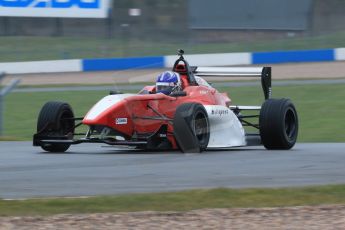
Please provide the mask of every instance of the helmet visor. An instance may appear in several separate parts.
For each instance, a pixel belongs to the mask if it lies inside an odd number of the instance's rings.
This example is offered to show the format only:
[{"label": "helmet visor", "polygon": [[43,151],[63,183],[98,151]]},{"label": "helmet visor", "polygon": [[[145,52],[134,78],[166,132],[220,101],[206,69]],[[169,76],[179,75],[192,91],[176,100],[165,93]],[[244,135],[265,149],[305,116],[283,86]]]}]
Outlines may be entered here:
[{"label": "helmet visor", "polygon": [[157,84],[156,89],[158,93],[170,94],[172,91],[174,87],[175,86],[163,85],[158,85]]}]

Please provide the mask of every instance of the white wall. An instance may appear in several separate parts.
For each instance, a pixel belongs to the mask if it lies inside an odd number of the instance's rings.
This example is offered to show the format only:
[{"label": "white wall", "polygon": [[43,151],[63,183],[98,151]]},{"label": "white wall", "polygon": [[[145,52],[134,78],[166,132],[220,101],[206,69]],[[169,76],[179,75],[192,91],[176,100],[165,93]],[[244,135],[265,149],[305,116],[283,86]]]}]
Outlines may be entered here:
[{"label": "white wall", "polygon": [[0,63],[0,72],[4,72],[8,74],[16,74],[39,73],[43,73],[66,72],[78,72],[82,71],[82,65],[81,60],[77,59],[74,59],[70,60],[65,60],[43,61],[21,62],[16,62]]}]

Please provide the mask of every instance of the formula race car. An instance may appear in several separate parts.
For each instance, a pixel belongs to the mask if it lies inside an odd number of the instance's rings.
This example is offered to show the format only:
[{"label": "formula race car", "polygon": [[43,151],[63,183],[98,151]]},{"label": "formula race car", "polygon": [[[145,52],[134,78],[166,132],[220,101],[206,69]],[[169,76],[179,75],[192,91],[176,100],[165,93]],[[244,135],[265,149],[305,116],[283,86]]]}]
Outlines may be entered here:
[{"label": "formula race car", "polygon": [[[76,118],[70,105],[64,102],[47,102],[40,111],[37,124],[37,132],[33,137],[33,146],[39,146],[44,150],[50,152],[65,152],[72,144],[89,143],[102,143],[110,145],[132,146],[136,149],[157,150],[179,150],[183,152],[199,152],[213,148],[223,148],[253,145],[262,145],[267,149],[291,149],[296,142],[298,131],[298,119],[296,110],[292,102],[288,99],[271,99],[271,67],[191,67],[183,56],[183,50],[179,50],[179,56],[173,66],[172,70],[159,76],[156,85],[146,86],[137,94],[124,94],[110,93],[93,106],[84,118]],[[262,106],[248,106],[234,105],[226,93],[220,93],[201,77],[206,76],[242,76],[261,77],[261,81],[265,99]],[[79,125],[87,125],[88,131],[82,134],[74,132]],[[250,126],[256,132],[252,133],[245,131],[244,126]],[[243,115],[247,111],[255,112],[255,115]]]}]

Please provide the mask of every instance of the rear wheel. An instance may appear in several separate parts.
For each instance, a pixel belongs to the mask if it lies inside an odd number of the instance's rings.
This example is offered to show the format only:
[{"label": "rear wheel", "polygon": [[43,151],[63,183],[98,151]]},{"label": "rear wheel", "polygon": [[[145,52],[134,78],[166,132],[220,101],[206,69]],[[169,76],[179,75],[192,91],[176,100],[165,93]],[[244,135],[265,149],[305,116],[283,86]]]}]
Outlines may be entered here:
[{"label": "rear wheel", "polygon": [[292,102],[288,99],[269,99],[264,102],[261,109],[259,121],[260,127],[260,132],[261,140],[266,149],[291,149],[295,144],[297,139],[298,131],[298,121],[297,112]]},{"label": "rear wheel", "polygon": [[184,152],[200,152],[206,149],[209,141],[210,133],[209,123],[207,113],[203,106],[197,103],[187,103],[179,106],[176,111],[174,119],[174,135],[180,148]]},{"label": "rear wheel", "polygon": [[[72,139],[74,131],[74,115],[72,109],[69,104],[62,102],[56,102],[47,102],[42,108],[39,115],[37,125],[37,133],[50,139]],[[44,150],[50,152],[65,152],[70,146],[70,144],[62,144],[56,143],[58,144],[42,144],[41,147]]]}]

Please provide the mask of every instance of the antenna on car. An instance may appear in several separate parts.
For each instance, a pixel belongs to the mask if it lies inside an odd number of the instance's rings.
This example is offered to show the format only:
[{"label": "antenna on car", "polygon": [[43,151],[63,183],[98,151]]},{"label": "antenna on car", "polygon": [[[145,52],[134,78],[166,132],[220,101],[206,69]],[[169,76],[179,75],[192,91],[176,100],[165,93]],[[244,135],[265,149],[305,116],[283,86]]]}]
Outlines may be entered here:
[{"label": "antenna on car", "polygon": [[179,49],[178,50],[178,55],[182,57],[183,57],[184,51],[185,50]]},{"label": "antenna on car", "polygon": [[183,53],[184,55],[184,50],[180,49],[178,49],[178,52],[179,60],[184,60]]}]

